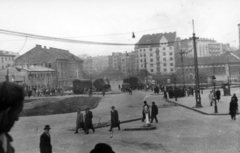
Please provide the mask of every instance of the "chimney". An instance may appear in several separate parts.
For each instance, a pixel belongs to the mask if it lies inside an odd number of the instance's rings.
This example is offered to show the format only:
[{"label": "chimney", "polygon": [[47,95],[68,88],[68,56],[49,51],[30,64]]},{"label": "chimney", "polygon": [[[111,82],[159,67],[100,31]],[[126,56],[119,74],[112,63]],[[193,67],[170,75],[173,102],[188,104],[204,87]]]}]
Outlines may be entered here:
[{"label": "chimney", "polygon": [[41,45],[36,44],[36,48],[41,48]]},{"label": "chimney", "polygon": [[44,48],[45,49],[47,49],[45,45]]}]

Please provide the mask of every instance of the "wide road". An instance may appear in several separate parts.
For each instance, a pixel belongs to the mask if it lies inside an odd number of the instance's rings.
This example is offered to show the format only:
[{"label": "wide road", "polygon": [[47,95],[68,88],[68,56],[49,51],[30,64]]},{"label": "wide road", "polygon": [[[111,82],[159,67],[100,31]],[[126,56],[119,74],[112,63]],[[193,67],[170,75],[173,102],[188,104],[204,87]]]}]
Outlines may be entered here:
[{"label": "wide road", "polygon": [[[128,152],[133,153],[143,153],[150,152],[163,153],[167,152],[180,153],[201,153],[199,152],[210,153],[234,153],[239,152],[239,120],[235,121],[230,120],[230,116],[205,116],[181,107],[172,106],[170,107],[160,107],[158,116],[159,122],[153,124],[157,126],[157,130],[149,131],[122,131],[114,130],[113,137],[111,137],[111,133],[108,131],[109,127],[97,129],[94,134],[90,130],[90,134],[86,135],[80,131],[77,135],[71,130],[75,127],[76,117],[76,113],[63,114],[57,115],[30,117],[22,117],[15,125],[11,132],[14,139],[13,144],[17,153],[35,153],[39,152],[39,139],[45,125],[49,124],[52,128],[50,132],[53,146],[53,152],[58,153],[88,153],[97,143],[102,142],[110,144],[116,153],[124,153]],[[114,105],[119,112],[121,122],[122,121],[141,117],[141,113],[143,100],[147,100],[150,105],[153,100],[160,106],[166,103],[160,99],[162,99],[162,95],[153,95],[149,92],[139,91],[133,91],[133,95],[129,95],[125,93],[113,95],[108,95],[104,96],[96,109],[92,110],[94,117],[93,122],[95,123],[109,121],[110,117],[110,107]],[[126,123],[121,125],[121,129],[133,127],[138,127],[144,124],[140,121]]]}]

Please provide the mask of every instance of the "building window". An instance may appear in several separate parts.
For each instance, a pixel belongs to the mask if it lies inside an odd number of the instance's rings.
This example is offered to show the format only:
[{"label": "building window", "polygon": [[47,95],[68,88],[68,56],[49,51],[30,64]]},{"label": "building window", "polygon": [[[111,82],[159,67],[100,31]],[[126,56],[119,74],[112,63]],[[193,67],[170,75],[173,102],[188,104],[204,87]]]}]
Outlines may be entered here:
[{"label": "building window", "polygon": [[171,52],[168,54],[173,55],[173,53]]},{"label": "building window", "polygon": [[153,62],[153,59],[150,59],[150,62]]},{"label": "building window", "polygon": [[173,72],[173,68],[171,68],[171,72]]},{"label": "building window", "polygon": [[151,52],[150,55],[151,58],[153,56]]},{"label": "building window", "polygon": [[166,67],[166,63],[164,63],[165,68]]},{"label": "building window", "polygon": [[150,67],[153,67],[153,64],[150,64]]},{"label": "building window", "polygon": [[174,60],[172,59],[174,58],[170,57],[170,61]]},{"label": "building window", "polygon": [[141,64],[141,68],[143,68],[143,64]]},{"label": "building window", "polygon": [[165,67],[164,72],[167,72],[167,69]]},{"label": "building window", "polygon": [[151,51],[152,51],[152,48],[148,49]]},{"label": "building window", "polygon": [[152,70],[151,68],[151,72],[154,72],[153,68]]},{"label": "building window", "polygon": [[172,50],[172,47],[170,45],[169,49]]},{"label": "building window", "polygon": [[166,58],[163,58],[163,61],[166,61]]},{"label": "building window", "polygon": [[163,47],[163,50],[165,50],[165,47]]},{"label": "building window", "polygon": [[140,58],[140,62],[143,62],[142,58],[141,60]]},{"label": "building window", "polygon": [[140,57],[142,57],[142,54],[140,54]]},{"label": "building window", "polygon": [[163,56],[166,56],[166,53],[163,53]]},{"label": "building window", "polygon": [[173,63],[170,63],[170,66],[173,66]]}]

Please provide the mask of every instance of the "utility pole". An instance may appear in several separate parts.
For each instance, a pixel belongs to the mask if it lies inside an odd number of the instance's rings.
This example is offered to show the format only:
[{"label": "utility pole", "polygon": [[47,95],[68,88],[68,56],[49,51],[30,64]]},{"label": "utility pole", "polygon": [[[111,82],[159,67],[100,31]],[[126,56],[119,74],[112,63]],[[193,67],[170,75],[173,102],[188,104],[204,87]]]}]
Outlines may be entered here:
[{"label": "utility pole", "polygon": [[7,68],[6,80],[6,82],[9,82],[9,70]]},{"label": "utility pole", "polygon": [[198,37],[195,37],[194,26],[194,20],[192,21],[193,27],[193,37],[189,39],[192,39],[193,41],[194,53],[194,57],[195,73],[195,93],[196,103],[195,107],[197,108],[201,108],[202,107],[201,102],[201,98],[199,84],[199,79],[198,64],[197,50],[196,45],[196,39],[198,39]]},{"label": "utility pole", "polygon": [[185,88],[185,75],[183,63],[183,55],[184,51],[183,53],[181,48],[180,52],[181,50],[180,54],[181,56],[181,60],[182,74],[182,79],[183,85]]}]

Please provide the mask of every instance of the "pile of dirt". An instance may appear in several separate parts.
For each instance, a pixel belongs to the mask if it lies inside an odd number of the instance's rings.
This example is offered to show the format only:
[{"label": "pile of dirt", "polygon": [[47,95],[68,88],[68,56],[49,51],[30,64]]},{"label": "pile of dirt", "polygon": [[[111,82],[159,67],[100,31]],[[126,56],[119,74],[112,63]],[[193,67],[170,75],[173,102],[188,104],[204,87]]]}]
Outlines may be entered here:
[{"label": "pile of dirt", "polygon": [[75,112],[79,109],[78,108],[82,109],[83,110],[87,108],[92,108],[96,107],[101,98],[98,97],[69,97],[71,98],[59,99],[42,99],[42,103],[39,105],[30,109],[25,109],[21,112],[20,116],[37,116],[42,115],[61,114]]}]

